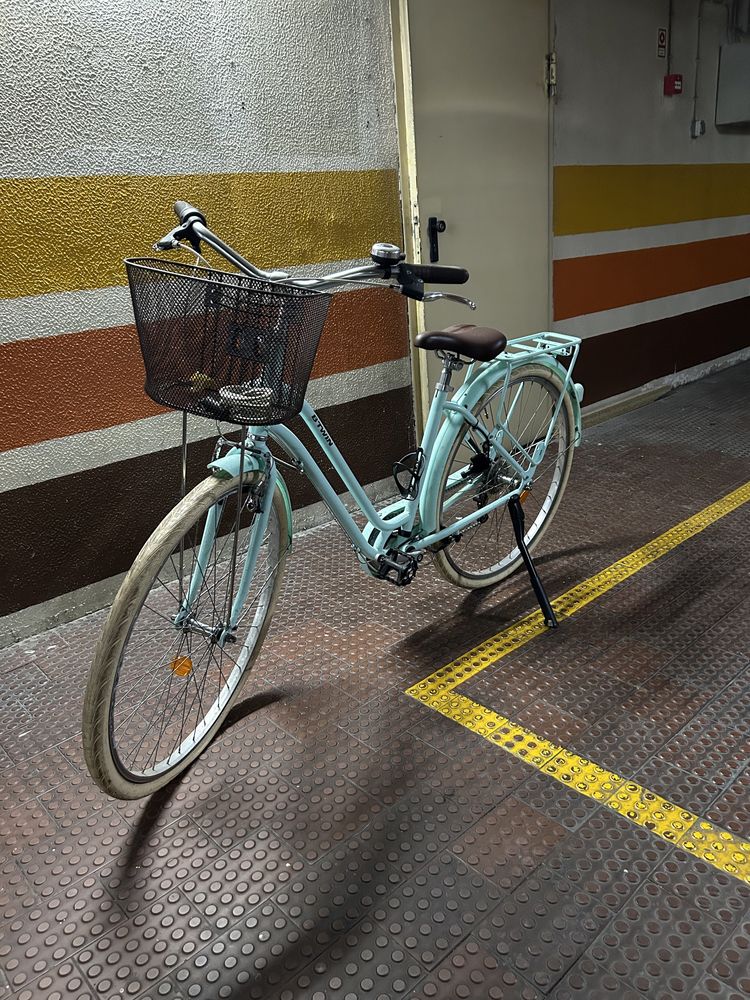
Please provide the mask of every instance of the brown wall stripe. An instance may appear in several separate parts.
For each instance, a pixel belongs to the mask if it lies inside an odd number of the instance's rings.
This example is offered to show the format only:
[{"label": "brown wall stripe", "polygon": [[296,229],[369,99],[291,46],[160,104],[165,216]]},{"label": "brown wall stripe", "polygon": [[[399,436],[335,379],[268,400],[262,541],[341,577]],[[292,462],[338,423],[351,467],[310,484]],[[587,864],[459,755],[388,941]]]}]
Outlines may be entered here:
[{"label": "brown wall stripe", "polygon": [[750,277],[750,234],[682,244],[558,260],[554,262],[554,317],[559,320],[681,293]]},{"label": "brown wall stripe", "polygon": [[640,386],[648,382],[712,360],[750,346],[750,296],[684,314],[590,338],[584,339],[576,369],[576,379],[584,384],[586,392],[584,402],[588,404]]},{"label": "brown wall stripe", "polygon": [[[0,346],[0,367],[5,385],[14,387],[0,396],[0,452],[46,440],[121,424],[164,412],[143,393],[144,372],[134,327],[125,326],[21,341]],[[368,289],[337,295],[332,302],[313,371],[315,378],[402,358],[409,352],[405,300],[386,290]]]},{"label": "brown wall stripe", "polygon": [[[0,615],[5,615],[124,571],[154,527],[175,502],[179,470],[179,449],[174,448],[0,494],[0,517],[13,544],[6,546],[0,607]],[[393,462],[413,447],[412,389],[405,387],[319,411],[362,483],[374,482],[391,474]],[[204,440],[190,447],[189,470],[191,486],[204,477],[213,442]],[[297,508],[320,499],[307,481],[288,468],[282,469]],[[342,489],[325,462],[320,463],[338,489]],[[297,420],[292,426],[299,433],[301,421]],[[361,446],[366,433],[367,449]],[[306,431],[302,436],[310,444]]]}]

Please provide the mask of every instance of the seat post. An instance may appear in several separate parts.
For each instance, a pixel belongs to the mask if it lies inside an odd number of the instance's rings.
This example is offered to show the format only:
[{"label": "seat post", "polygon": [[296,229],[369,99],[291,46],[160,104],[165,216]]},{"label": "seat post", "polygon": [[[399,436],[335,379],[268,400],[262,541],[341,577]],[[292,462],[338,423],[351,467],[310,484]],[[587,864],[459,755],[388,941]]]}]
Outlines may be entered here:
[{"label": "seat post", "polygon": [[465,363],[459,359],[458,355],[451,354],[447,352],[439,351],[436,352],[442,363],[442,369],[440,377],[436,387],[436,392],[448,392],[452,387],[451,380],[453,372],[461,370]]}]

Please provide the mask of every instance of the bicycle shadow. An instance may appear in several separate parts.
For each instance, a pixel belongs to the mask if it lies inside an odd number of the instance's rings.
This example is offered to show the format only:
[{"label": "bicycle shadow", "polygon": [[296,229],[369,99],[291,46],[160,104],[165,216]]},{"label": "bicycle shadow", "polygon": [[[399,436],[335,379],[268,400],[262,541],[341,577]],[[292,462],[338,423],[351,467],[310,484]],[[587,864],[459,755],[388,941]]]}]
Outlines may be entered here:
[{"label": "bicycle shadow", "polygon": [[[149,854],[152,849],[151,839],[180,790],[185,784],[194,768],[199,764],[205,753],[210,751],[211,743],[189,766],[166,785],[151,795],[148,802],[133,825],[130,842],[121,857],[121,865],[125,874],[124,878],[128,888],[120,898],[126,901],[137,889],[136,882],[127,877],[127,873],[139,868],[141,863]],[[214,739],[218,739],[234,726],[240,723],[252,714],[281,700],[286,695],[277,689],[273,689],[255,694],[241,701],[230,710]]]}]

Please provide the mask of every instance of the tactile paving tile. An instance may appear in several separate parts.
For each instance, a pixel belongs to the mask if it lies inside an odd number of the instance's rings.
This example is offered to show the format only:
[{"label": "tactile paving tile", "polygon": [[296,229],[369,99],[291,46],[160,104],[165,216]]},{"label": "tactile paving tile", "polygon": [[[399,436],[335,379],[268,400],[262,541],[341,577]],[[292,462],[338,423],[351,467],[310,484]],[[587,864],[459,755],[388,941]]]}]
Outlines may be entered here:
[{"label": "tactile paving tile", "polygon": [[642,1000],[643,995],[589,957],[583,956],[550,995],[555,1000],[625,1000]]},{"label": "tactile paving tile", "polygon": [[570,713],[561,710],[546,700],[540,699],[529,706],[514,717],[515,721],[539,735],[555,743],[565,746],[570,746],[576,738],[582,734],[589,726],[588,722]]},{"label": "tactile paving tile", "polygon": [[503,965],[474,939],[470,937],[436,967],[409,996],[409,1000],[438,1000],[449,997],[456,1000],[540,1000],[542,995],[508,967]]},{"label": "tactile paving tile", "polygon": [[30,905],[36,898],[17,864],[11,859],[5,859],[0,864],[0,923],[10,919],[17,915],[24,905]]},{"label": "tactile paving tile", "polygon": [[161,829],[145,839],[137,830],[128,832],[127,836],[122,838],[120,855],[114,864],[105,866],[99,873],[103,883],[129,916],[152,904],[194,873],[217,858],[223,852],[212,839],[205,835],[186,817],[174,825]]},{"label": "tactile paving tile", "polygon": [[204,866],[192,877],[181,884],[181,890],[220,932],[241,919],[261,902],[291,880],[299,877],[305,866],[300,857],[262,827],[253,838],[219,857],[212,864]]},{"label": "tactile paving tile", "polygon": [[591,956],[644,993],[660,996],[689,995],[712,964],[729,929],[721,916],[713,917],[691,899],[685,899],[656,882],[648,882],[638,891],[604,931],[591,950]]},{"label": "tactile paving tile", "polygon": [[159,899],[111,932],[100,937],[76,954],[75,960],[100,997],[119,997],[126,993],[134,994],[149,987],[208,943],[214,936],[214,931],[180,891],[174,890]]},{"label": "tactile paving tile", "polygon": [[495,666],[490,666],[459,686],[462,694],[507,716],[515,718],[527,707],[545,696],[554,700],[554,682],[552,678],[544,675],[523,664],[503,660]]},{"label": "tactile paving tile", "polygon": [[699,718],[688,724],[659,751],[659,757],[695,774],[700,778],[725,784],[746,766],[750,752],[750,737],[741,729],[727,729],[722,723],[706,726],[703,719]]},{"label": "tactile paving tile", "polygon": [[373,919],[386,927],[390,939],[398,941],[428,969],[435,965],[479,924],[501,899],[501,889],[447,852],[420,870],[373,912]]},{"label": "tactile paving tile", "polygon": [[484,817],[451,846],[451,850],[456,856],[495,883],[504,891],[512,891],[539,865],[544,862],[566,833],[562,826],[529,807],[513,796],[509,796]]},{"label": "tactile paving tile", "polygon": [[657,756],[648,761],[633,777],[642,786],[659,795],[683,809],[700,816],[717,819],[709,810],[712,802],[716,799],[719,792],[719,786],[702,780],[695,775],[663,760]]},{"label": "tactile paving tile", "polygon": [[317,952],[304,933],[270,903],[265,903],[193,956],[148,991],[148,998],[159,998],[201,1000],[218,1000],[241,997],[245,1000],[268,1000],[276,988],[309,963]]},{"label": "tactile paving tile", "polygon": [[569,830],[577,829],[598,807],[598,802],[583,796],[572,788],[567,787],[545,774],[537,773],[529,779],[513,794],[521,800]]},{"label": "tactile paving tile", "polygon": [[750,840],[750,766],[732,781],[731,785],[715,800],[710,808],[702,811],[702,815],[740,837]]},{"label": "tactile paving tile", "polygon": [[665,892],[672,893],[687,903],[689,902],[725,925],[728,930],[735,925],[750,908],[750,886],[678,848],[671,852],[669,856],[654,872],[651,880]]},{"label": "tactile paving tile", "polygon": [[740,655],[731,649],[721,648],[714,640],[714,630],[709,630],[703,638],[702,644],[709,647],[704,649],[692,648],[689,653],[683,652],[672,659],[664,668],[661,675],[677,682],[705,691],[709,694],[716,693],[743,671],[750,661],[747,656]]},{"label": "tactile paving tile", "polygon": [[275,903],[318,943],[327,946],[335,936],[348,930],[376,904],[382,904],[395,889],[440,852],[450,838],[443,826],[453,813],[442,809],[454,806],[434,798],[429,808],[426,799],[402,799],[394,809],[384,812],[357,837],[336,849],[288,883],[274,898]]},{"label": "tactile paving tile", "polygon": [[739,928],[727,941],[721,949],[714,962],[711,971],[715,977],[745,996],[750,995],[750,919],[742,924]]},{"label": "tactile paving tile", "polygon": [[655,674],[673,658],[675,651],[656,648],[652,645],[632,637],[627,636],[612,645],[598,661],[598,666],[612,676],[626,683],[636,685],[643,683]]},{"label": "tactile paving tile", "polygon": [[623,710],[641,718],[658,724],[663,727],[675,727],[686,724],[700,708],[707,703],[708,697],[705,692],[667,678],[661,673],[648,680],[623,702]]},{"label": "tactile paving tile", "polygon": [[366,920],[342,939],[336,942],[283,988],[269,996],[267,1000],[317,1000],[336,995],[358,997],[388,998],[402,996],[426,974],[424,968],[396,942],[392,941],[381,926]]},{"label": "tactile paving tile", "polygon": [[94,992],[74,960],[66,960],[53,968],[46,971],[38,978],[14,995],[14,1000],[74,1000],[94,1000]]},{"label": "tactile paving tile", "polygon": [[611,911],[595,897],[578,889],[570,882],[540,868],[532,875],[509,897],[502,900],[490,916],[474,933],[479,941],[502,961],[511,965],[526,979],[545,994],[553,987],[584,952],[611,918]]},{"label": "tactile paving tile", "polygon": [[611,910],[617,910],[668,855],[671,849],[665,841],[605,809],[600,809],[576,831],[570,834],[553,848],[544,863],[544,867],[556,875],[562,876],[594,895]]},{"label": "tactile paving tile", "polygon": [[56,893],[79,881],[106,864],[110,864],[125,851],[125,840],[132,831],[116,810],[103,810],[80,823],[75,823],[63,830],[57,831],[44,829],[40,834],[27,834],[26,845],[14,852],[15,859],[34,892],[41,893],[49,886]]},{"label": "tactile paving tile", "polygon": [[346,717],[342,716],[338,725],[357,739],[376,749],[382,746],[420,721],[426,709],[398,689],[394,689],[386,694],[377,696],[364,704],[359,706]]},{"label": "tactile paving tile", "polygon": [[6,974],[13,992],[21,989],[68,958],[87,943],[112,930],[124,921],[124,915],[94,875],[70,887],[62,895],[42,900],[30,906],[3,927],[0,945],[0,966]]},{"label": "tactile paving tile", "polygon": [[379,802],[343,777],[332,777],[318,773],[292,786],[281,780],[271,768],[265,773],[257,772],[258,781],[250,780],[236,785],[193,813],[201,827],[225,849],[251,836],[262,825],[307,859],[313,861],[362,828],[383,808]]},{"label": "tactile paving tile", "polygon": [[590,759],[601,767],[623,775],[632,775],[654,754],[663,746],[668,737],[656,724],[617,709],[606,713],[581,735],[573,738],[569,748]]},{"label": "tactile paving tile", "polygon": [[0,771],[0,808],[5,808],[23,803],[75,776],[75,768],[58,749],[51,749],[14,766],[4,767]]},{"label": "tactile paving tile", "polygon": [[335,724],[343,724],[355,715],[360,705],[329,681],[312,690],[301,688],[293,697],[285,697],[264,709],[264,713],[276,724],[303,742],[308,742],[318,738]]},{"label": "tactile paving tile", "polygon": [[730,729],[742,726],[750,715],[750,675],[746,670],[729,684],[702,710],[701,717],[714,720]]}]

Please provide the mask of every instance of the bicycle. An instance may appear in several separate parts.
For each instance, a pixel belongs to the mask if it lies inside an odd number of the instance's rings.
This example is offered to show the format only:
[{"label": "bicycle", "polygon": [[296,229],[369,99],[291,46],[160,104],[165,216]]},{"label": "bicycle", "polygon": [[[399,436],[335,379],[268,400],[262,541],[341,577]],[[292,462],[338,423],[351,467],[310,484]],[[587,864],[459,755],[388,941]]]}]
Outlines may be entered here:
[{"label": "bicycle", "polygon": [[[268,441],[273,441],[314,486],[349,539],[363,569],[371,576],[403,586],[412,582],[425,553],[432,552],[439,569],[452,584],[469,589],[495,585],[524,563],[533,571],[529,552],[540,540],[561,501],[580,434],[582,387],[571,380],[581,341],[565,334],[543,333],[508,341],[498,330],[462,325],[417,335],[417,347],[438,352],[443,364],[419,447],[393,466],[400,499],[377,511],[304,394],[330,297],[330,289],[351,283],[377,284],[425,302],[448,298],[476,308],[472,300],[444,291],[425,292],[423,283],[464,284],[470,275],[461,268],[407,263],[398,246],[375,243],[368,264],[318,278],[257,269],[210,230],[202,213],[185,202],[176,202],[178,226],[155,244],[155,250],[192,249],[198,260],[189,264],[146,257],[125,261],[146,373],[146,392],[159,403],[183,411],[183,490],[185,494],[186,412],[214,417],[242,427],[238,444],[219,434],[207,477],[179,501],[143,546],[115,597],[95,653],[85,697],[83,735],[86,762],[94,780],[106,792],[123,800],[149,795],[185,769],[211,742],[238,696],[261,647],[272,616],[292,538],[292,510],[288,491]],[[361,530],[307,448],[285,423],[298,413],[367,522]],[[208,267],[200,252],[204,243],[237,269],[231,272]],[[463,383],[454,392],[451,378],[465,367]],[[545,612],[550,626],[556,621],[547,601]],[[532,515],[526,528],[522,506]],[[510,507],[512,535],[504,515]]]}]

